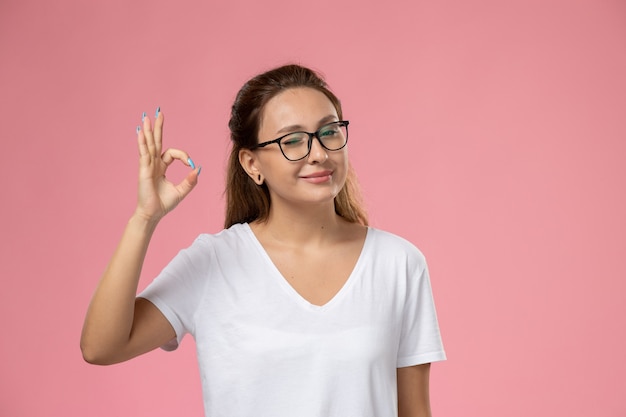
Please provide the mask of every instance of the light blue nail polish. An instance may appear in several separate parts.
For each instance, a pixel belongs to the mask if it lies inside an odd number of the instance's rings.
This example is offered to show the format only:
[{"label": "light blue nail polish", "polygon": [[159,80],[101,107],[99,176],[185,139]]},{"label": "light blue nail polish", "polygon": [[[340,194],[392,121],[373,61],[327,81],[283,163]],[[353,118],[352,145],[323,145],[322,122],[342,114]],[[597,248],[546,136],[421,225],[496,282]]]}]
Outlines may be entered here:
[{"label": "light blue nail polish", "polygon": [[142,115],[142,119],[141,119],[143,123],[144,121],[146,116],[146,112],[143,112]]},{"label": "light blue nail polish", "polygon": [[138,125],[136,128],[136,132],[138,135],[141,129],[140,125],[139,127]]},{"label": "light blue nail polish", "polygon": [[202,168],[201,165],[198,169],[197,175],[199,176],[201,172]]},{"label": "light blue nail polish", "polygon": [[157,107],[155,114],[155,117],[159,117],[158,116],[160,112],[160,107]]},{"label": "light blue nail polish", "polygon": [[190,157],[187,161],[188,163],[192,169],[195,169],[195,165]]}]

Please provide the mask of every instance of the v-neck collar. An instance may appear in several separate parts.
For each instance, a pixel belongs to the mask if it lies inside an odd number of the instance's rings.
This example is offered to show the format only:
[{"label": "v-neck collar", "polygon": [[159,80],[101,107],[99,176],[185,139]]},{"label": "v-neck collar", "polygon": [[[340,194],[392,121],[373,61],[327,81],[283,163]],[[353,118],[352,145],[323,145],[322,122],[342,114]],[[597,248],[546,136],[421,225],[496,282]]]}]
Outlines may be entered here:
[{"label": "v-neck collar", "polygon": [[287,292],[288,296],[303,308],[313,311],[322,311],[330,308],[341,300],[354,284],[359,276],[358,272],[361,268],[364,261],[363,259],[369,247],[372,234],[368,226],[365,239],[358,258],[351,272],[343,286],[337,291],[329,301],[322,305],[317,305],[310,302],[295,290],[295,289],[282,274],[274,263],[266,250],[256,236],[247,222],[242,224],[244,230],[270,270],[272,278]]}]

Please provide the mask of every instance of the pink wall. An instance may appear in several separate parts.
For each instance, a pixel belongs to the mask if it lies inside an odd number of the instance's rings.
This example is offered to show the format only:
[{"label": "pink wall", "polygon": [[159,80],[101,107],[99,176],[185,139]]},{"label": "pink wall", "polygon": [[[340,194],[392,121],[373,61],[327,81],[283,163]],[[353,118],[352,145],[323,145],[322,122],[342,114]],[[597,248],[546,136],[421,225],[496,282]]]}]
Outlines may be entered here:
[{"label": "pink wall", "polygon": [[259,2],[1,0],[0,5],[0,132],[3,156],[0,171],[1,285],[0,416],[201,416],[200,385],[191,338],[174,355],[156,351],[128,363],[102,369],[82,362],[78,345],[82,319],[92,291],[134,206],[136,157],[134,129],[143,111],[152,112],[160,104],[167,117],[166,144],[186,149],[203,168],[200,187],[160,226],[149,253],[142,286],[201,231],[217,231],[222,223],[222,189],[229,107],[237,89],[249,76],[275,65],[295,61],[321,69],[343,101],[346,115],[351,121],[351,156],[362,182],[374,226],[398,233],[419,245],[429,259],[448,361],[432,367],[432,404],[437,416],[626,416],[623,376],[626,372],[626,262],[626,3],[618,0],[377,2],[322,0],[314,3],[282,0]]}]

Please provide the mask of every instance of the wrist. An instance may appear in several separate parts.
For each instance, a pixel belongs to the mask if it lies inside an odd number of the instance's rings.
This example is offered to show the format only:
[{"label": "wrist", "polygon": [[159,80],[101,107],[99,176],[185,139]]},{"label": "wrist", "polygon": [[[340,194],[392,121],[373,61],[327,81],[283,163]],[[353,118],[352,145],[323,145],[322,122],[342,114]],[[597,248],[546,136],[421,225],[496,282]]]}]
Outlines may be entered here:
[{"label": "wrist", "polygon": [[128,225],[139,230],[151,233],[155,230],[161,218],[155,218],[147,216],[137,211],[135,211],[128,221]]}]

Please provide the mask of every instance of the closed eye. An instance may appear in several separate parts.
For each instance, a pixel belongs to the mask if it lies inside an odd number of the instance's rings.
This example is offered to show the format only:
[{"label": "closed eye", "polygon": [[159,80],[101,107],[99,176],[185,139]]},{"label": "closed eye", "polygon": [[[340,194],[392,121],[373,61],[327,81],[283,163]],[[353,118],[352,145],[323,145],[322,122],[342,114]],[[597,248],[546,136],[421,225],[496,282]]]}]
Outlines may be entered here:
[{"label": "closed eye", "polygon": [[284,146],[291,147],[296,146],[301,144],[306,141],[305,140],[302,136],[288,136],[281,141],[281,145]]}]

